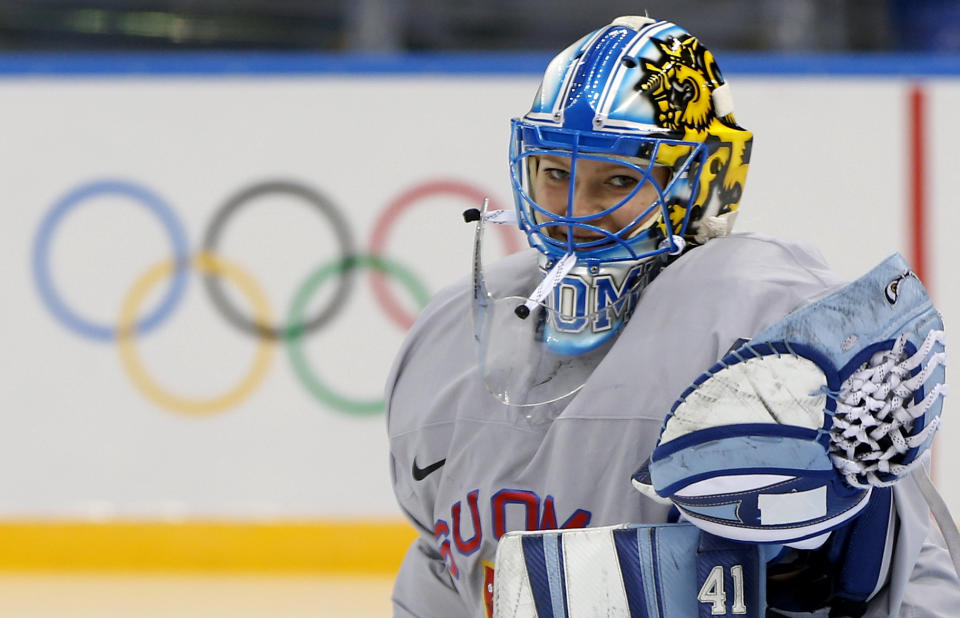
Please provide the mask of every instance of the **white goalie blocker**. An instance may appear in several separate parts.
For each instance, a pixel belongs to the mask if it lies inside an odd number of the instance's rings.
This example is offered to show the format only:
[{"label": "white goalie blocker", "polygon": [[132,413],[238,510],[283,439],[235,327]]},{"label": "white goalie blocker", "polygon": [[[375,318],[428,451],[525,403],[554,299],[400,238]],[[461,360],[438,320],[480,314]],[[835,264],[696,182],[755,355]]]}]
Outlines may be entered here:
[{"label": "white goalie blocker", "polygon": [[533,532],[510,532],[503,536],[498,545],[494,591],[494,616],[498,618],[593,617],[691,618],[731,614],[748,618],[763,618],[765,611],[766,547],[732,542],[705,534],[690,524],[623,525],[573,530]]},{"label": "white goalie blocker", "polygon": [[[892,256],[853,283],[796,311],[723,357],[678,398],[663,425],[657,447],[632,480],[635,487],[652,498],[675,505],[689,524],[507,534],[498,549],[494,607],[496,616],[657,616],[665,618],[730,614],[764,616],[764,559],[754,568],[747,553],[772,559],[785,545],[802,550],[819,548],[836,531],[849,540],[853,528],[886,530],[887,488],[909,474],[917,480],[946,538],[955,566],[960,574],[960,534],[922,467],[939,424],[945,385],[945,341],[942,320],[919,280],[899,255]],[[838,588],[846,588],[846,600],[866,602],[883,580],[882,551],[847,548],[851,564],[839,566]],[[664,551],[651,552],[650,533],[680,545],[680,572],[665,570]],[[625,559],[624,546],[636,545],[638,559]],[[859,564],[868,553],[871,564]]]}]

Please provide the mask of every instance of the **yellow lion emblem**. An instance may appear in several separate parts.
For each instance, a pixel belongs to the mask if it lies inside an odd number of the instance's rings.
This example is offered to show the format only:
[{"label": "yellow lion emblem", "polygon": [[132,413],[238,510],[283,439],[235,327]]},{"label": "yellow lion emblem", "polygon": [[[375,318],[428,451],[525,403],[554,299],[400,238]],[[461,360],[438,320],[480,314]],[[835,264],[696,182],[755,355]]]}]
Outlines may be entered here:
[{"label": "yellow lion emblem", "polygon": [[639,88],[648,93],[657,105],[657,124],[672,130],[704,130],[710,123],[711,118],[715,117],[711,95],[712,89],[724,84],[712,55],[694,36],[681,40],[673,37],[665,41],[653,41],[662,54],[661,63],[644,62],[644,68],[649,75]]},{"label": "yellow lion emblem", "polygon": [[[725,84],[713,56],[694,36],[682,38],[671,37],[664,41],[653,41],[661,54],[659,62],[644,62],[646,77],[637,87],[648,94],[654,102],[657,126],[683,134],[682,140],[710,144],[706,160],[693,164],[703,166],[697,193],[690,206],[698,217],[713,192],[718,202],[708,216],[715,216],[736,210],[745,181],[753,135],[737,126],[732,114],[721,118],[717,116],[712,95],[713,90]],[[690,147],[681,145],[666,145],[661,148],[660,161],[671,166],[690,153]],[[676,228],[686,216],[686,208],[673,205],[670,212],[670,224]],[[688,239],[692,239],[695,230],[688,230]]]}]

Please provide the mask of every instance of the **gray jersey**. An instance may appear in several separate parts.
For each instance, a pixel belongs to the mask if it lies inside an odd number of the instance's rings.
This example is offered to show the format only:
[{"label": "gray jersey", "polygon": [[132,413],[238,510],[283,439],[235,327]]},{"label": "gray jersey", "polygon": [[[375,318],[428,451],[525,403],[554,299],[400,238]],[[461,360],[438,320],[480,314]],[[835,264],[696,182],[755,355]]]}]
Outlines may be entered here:
[{"label": "gray jersey", "polygon": [[[711,241],[691,251],[663,271],[643,293],[622,334],[576,396],[530,409],[505,406],[487,392],[479,370],[471,316],[471,286],[466,282],[441,292],[422,313],[399,353],[386,386],[392,481],[399,503],[421,534],[404,559],[394,590],[395,615],[425,617],[486,616],[491,600],[494,555],[498,538],[506,531],[666,521],[668,509],[639,494],[631,487],[630,476],[652,452],[664,417],[678,396],[739,339],[753,336],[795,309],[844,285],[817,253],[809,248],[745,233]],[[869,615],[953,616],[960,605],[960,586],[943,548],[927,541],[929,522],[923,498],[909,479],[894,491],[900,524],[887,587],[872,601]],[[535,253],[531,250],[501,260],[487,274],[487,285],[504,293],[529,293],[539,278]]]}]

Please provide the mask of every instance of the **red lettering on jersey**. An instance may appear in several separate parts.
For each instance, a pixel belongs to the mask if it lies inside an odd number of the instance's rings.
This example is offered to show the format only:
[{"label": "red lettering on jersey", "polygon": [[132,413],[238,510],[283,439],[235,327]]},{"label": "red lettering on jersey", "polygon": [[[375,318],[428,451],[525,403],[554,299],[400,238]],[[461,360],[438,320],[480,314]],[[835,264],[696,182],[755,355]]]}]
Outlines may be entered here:
[{"label": "red lettering on jersey", "polygon": [[[459,574],[459,570],[455,562],[450,545],[450,541],[447,539],[440,542],[440,552],[445,561],[450,572],[453,577],[458,578]],[[446,522],[442,520],[438,520],[435,525],[434,532],[435,539],[438,540],[449,535],[449,528]]]},{"label": "red lettering on jersey", "polygon": [[[507,518],[507,506],[512,504],[524,508],[523,524],[528,531],[538,530],[583,528],[589,525],[592,513],[583,509],[577,509],[558,527],[554,496],[548,495],[544,501],[541,509],[541,500],[535,492],[515,489],[503,489],[496,493],[490,500],[493,536],[495,541],[499,540],[508,529]],[[452,548],[456,547],[458,552],[466,556],[478,551],[483,542],[483,522],[487,515],[480,512],[479,490],[473,490],[467,493],[467,499],[473,531],[473,537],[464,540],[461,530],[462,502],[458,500],[451,508],[453,544],[450,539],[451,533],[450,527],[444,519],[438,519],[435,524],[434,537],[438,544],[440,553],[453,577],[459,579],[459,569],[454,559]]]},{"label": "red lettering on jersey", "polygon": [[519,504],[525,506],[526,510],[525,524],[528,531],[537,530],[540,500],[534,492],[529,491],[504,489],[494,495],[491,502],[494,526],[494,539],[499,540],[506,531],[506,504]]},{"label": "red lettering on jersey", "polygon": [[[540,521],[539,530],[545,530],[558,529],[556,513],[553,496],[548,495],[544,501],[542,515]],[[582,509],[577,509],[559,528],[565,529],[582,528],[586,527],[589,523],[591,517],[591,513]]]},{"label": "red lettering on jersey", "polygon": [[469,555],[478,549],[482,540],[482,531],[478,506],[478,498],[479,490],[474,490],[468,494],[467,499],[470,510],[474,535],[469,540],[464,541],[460,532],[461,528],[460,520],[461,508],[461,502],[455,503],[451,509],[454,540],[457,548],[463,555]]}]

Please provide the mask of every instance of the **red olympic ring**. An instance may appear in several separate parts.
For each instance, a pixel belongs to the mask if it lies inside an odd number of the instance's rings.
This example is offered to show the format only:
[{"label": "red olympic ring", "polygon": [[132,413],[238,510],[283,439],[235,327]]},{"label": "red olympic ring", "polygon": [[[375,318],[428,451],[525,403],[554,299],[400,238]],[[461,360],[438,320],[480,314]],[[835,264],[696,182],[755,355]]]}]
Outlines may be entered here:
[{"label": "red olympic ring", "polygon": [[[374,255],[382,255],[390,229],[401,214],[426,197],[437,194],[453,195],[466,198],[478,206],[486,196],[490,198],[490,209],[500,209],[497,201],[478,188],[463,182],[447,180],[436,180],[420,184],[400,194],[381,212],[374,224],[369,246],[369,254]],[[413,324],[417,316],[409,312],[400,304],[389,288],[386,276],[381,272],[375,270],[370,272],[370,279],[374,294],[389,318],[406,332]],[[501,235],[504,248],[509,255],[522,248],[513,228],[505,226],[494,226]]]}]

